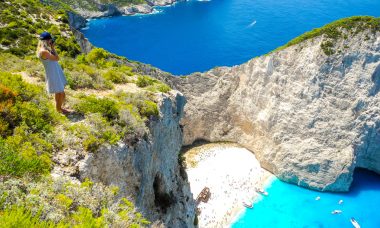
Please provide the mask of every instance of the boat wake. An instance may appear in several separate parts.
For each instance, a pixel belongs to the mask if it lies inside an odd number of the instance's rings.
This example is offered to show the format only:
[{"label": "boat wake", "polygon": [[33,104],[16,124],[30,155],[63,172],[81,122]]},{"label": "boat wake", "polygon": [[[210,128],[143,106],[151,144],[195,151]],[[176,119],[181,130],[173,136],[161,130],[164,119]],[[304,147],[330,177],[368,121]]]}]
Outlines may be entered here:
[{"label": "boat wake", "polygon": [[248,25],[248,29],[249,28],[253,27],[256,23],[256,20],[253,21],[253,22]]}]

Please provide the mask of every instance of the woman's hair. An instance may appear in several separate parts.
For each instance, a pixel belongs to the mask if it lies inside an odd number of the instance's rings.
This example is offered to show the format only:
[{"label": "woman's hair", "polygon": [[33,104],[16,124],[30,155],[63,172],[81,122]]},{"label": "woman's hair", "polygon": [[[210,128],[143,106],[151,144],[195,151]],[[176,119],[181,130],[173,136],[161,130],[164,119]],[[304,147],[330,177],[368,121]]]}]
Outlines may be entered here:
[{"label": "woman's hair", "polygon": [[49,40],[39,40],[37,47],[36,54],[39,59],[40,55],[41,49],[44,49],[50,52],[52,52],[52,50],[49,44],[48,43]]}]

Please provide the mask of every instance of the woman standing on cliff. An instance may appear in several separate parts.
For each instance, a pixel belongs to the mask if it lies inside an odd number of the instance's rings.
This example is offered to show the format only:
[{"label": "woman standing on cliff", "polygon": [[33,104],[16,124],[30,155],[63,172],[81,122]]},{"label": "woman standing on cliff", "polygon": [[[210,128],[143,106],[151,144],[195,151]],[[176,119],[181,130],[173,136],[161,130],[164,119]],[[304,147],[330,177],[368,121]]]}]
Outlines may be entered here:
[{"label": "woman standing on cliff", "polygon": [[42,62],[44,66],[46,74],[46,84],[48,93],[55,94],[56,110],[61,113],[66,114],[69,112],[62,108],[65,99],[65,95],[64,88],[67,83],[66,79],[63,73],[62,69],[58,63],[59,57],[54,47],[54,40],[48,32],[44,32],[40,34],[37,50],[37,56]]}]

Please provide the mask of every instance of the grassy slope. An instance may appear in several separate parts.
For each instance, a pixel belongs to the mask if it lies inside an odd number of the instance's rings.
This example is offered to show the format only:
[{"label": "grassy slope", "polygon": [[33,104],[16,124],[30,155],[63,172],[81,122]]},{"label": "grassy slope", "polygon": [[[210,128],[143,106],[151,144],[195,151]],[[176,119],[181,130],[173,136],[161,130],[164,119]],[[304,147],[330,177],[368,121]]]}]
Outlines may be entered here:
[{"label": "grassy slope", "polygon": [[279,47],[271,52],[282,50],[286,48],[303,42],[309,39],[314,38],[318,36],[325,36],[326,40],[321,45],[326,55],[333,54],[331,48],[335,41],[339,38],[343,38],[347,39],[349,35],[353,35],[368,29],[374,33],[380,31],[380,18],[377,18],[369,16],[352,16],[354,17],[345,18],[335,21],[324,26],[320,28],[313,29],[313,30],[305,33],[300,36],[293,39],[283,46]]},{"label": "grassy slope", "polygon": [[[6,2],[0,2],[1,13],[0,18],[0,189],[0,226],[65,226],[81,226],[102,227],[106,225],[133,226],[137,227],[146,225],[147,221],[138,213],[128,199],[120,199],[115,189],[98,184],[94,185],[90,182],[91,187],[76,185],[64,180],[52,180],[49,176],[53,164],[52,155],[59,151],[73,150],[82,153],[93,153],[103,144],[114,144],[121,141],[131,144],[148,133],[146,123],[150,116],[158,116],[158,108],[155,102],[157,92],[167,92],[171,89],[166,85],[152,78],[136,73],[134,65],[124,58],[109,53],[102,49],[96,48],[86,55],[80,53],[79,47],[70,31],[65,10],[57,10],[42,4],[37,0],[11,0]],[[53,99],[46,94],[44,82],[44,69],[35,55],[38,34],[43,31],[48,31],[56,37],[56,46],[61,57],[60,63],[64,69],[69,84],[67,90],[69,108],[76,110],[70,118],[62,116],[55,111]],[[53,186],[65,182],[70,188],[58,188]],[[83,121],[71,121],[79,118]],[[65,4],[64,9],[71,8]]]}]

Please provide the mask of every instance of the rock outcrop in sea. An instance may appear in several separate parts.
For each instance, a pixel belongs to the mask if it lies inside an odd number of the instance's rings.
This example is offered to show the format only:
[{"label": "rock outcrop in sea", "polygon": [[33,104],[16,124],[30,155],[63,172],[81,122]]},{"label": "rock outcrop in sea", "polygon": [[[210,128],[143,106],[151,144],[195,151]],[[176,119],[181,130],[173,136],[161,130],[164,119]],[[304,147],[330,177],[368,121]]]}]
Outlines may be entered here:
[{"label": "rock outcrop in sea", "polygon": [[196,73],[187,77],[167,77],[164,73],[158,76],[184,94],[188,101],[185,107],[185,114],[182,123],[184,131],[184,145],[188,145],[197,140],[204,140],[212,142],[229,141],[238,143],[253,151],[263,167],[273,173],[282,180],[309,188],[325,191],[348,191],[353,178],[353,172],[356,167],[364,168],[380,173],[380,30],[362,29],[365,25],[349,29],[338,29],[340,36],[332,38],[325,34],[302,42],[279,51],[275,51],[263,56],[255,58],[239,66],[216,68],[204,73]]}]

